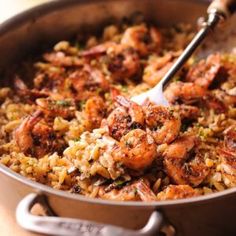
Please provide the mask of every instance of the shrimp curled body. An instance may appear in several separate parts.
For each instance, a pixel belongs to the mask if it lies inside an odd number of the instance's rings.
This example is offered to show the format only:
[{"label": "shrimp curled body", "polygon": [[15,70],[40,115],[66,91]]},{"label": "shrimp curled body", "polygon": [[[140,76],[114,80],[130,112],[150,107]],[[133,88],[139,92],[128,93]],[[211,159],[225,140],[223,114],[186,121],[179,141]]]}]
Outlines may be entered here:
[{"label": "shrimp curled body", "polygon": [[177,139],[174,143],[170,144],[166,151],[164,153],[164,165],[167,173],[170,178],[177,184],[187,185],[191,185],[195,187],[202,183],[208,174],[209,171],[201,155],[197,153],[194,157],[190,156],[190,151],[193,151],[195,146],[197,145],[197,140],[194,136],[190,135],[184,135]]},{"label": "shrimp curled body", "polygon": [[31,134],[32,132],[33,127],[42,119],[41,114],[42,116],[42,112],[41,111],[37,111],[31,116],[29,116],[23,120],[23,121],[20,125],[16,130],[14,134],[14,137],[18,145],[22,152],[27,153],[25,154],[29,153],[33,145],[33,138]]},{"label": "shrimp curled body", "polygon": [[31,155],[40,158],[49,153],[56,151],[59,153],[64,149],[65,145],[64,141],[60,138],[57,138],[56,134],[51,127],[41,121],[43,118],[43,111],[37,111],[31,116],[26,117],[20,125],[15,131],[14,138],[18,146],[23,153],[27,155]]},{"label": "shrimp curled body", "polygon": [[135,103],[130,101],[127,99],[121,96],[116,96],[116,101],[121,105],[111,112],[107,119],[107,123],[110,135],[114,138],[118,140],[120,140],[121,137],[126,134],[131,130],[135,128],[142,128],[144,124],[145,120],[145,117],[143,112],[142,107]]},{"label": "shrimp curled body", "polygon": [[175,113],[168,108],[151,104],[148,104],[148,105],[144,107],[144,110],[146,118],[147,132],[151,134],[157,144],[168,143],[172,142],[177,136],[180,130],[181,124],[180,116]]},{"label": "shrimp curled body", "polygon": [[184,82],[178,81],[170,84],[165,91],[164,94],[166,98],[170,103],[174,104],[175,102],[180,100],[186,103],[192,103],[203,98],[203,95],[204,97],[206,93],[206,89],[199,85],[192,82]]},{"label": "shrimp curled body", "polygon": [[115,156],[115,160],[118,161],[122,162],[125,166],[131,169],[138,170],[144,169],[152,164],[152,163],[156,157],[157,154],[156,149],[156,145],[153,138],[148,134],[144,131],[140,129],[136,129],[131,131],[124,136],[122,138],[120,142],[120,147],[118,151],[116,152]]}]

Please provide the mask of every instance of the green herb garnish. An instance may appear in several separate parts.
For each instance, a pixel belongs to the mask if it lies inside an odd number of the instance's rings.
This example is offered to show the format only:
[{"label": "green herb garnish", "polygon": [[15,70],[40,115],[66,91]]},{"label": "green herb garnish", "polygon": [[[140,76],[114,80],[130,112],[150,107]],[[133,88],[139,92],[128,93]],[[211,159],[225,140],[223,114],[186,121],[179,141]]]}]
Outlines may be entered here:
[{"label": "green herb garnish", "polygon": [[70,101],[62,100],[58,100],[57,102],[56,100],[56,105],[64,107],[67,107],[71,105]]},{"label": "green herb garnish", "polygon": [[79,142],[81,139],[82,138],[78,137],[74,139],[75,142]]}]

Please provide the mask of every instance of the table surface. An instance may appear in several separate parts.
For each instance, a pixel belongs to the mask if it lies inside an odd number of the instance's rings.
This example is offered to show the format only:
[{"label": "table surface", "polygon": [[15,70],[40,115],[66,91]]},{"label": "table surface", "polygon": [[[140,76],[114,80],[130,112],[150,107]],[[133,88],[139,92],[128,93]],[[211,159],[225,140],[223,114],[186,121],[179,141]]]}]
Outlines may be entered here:
[{"label": "table surface", "polygon": [[[50,0],[0,0],[0,23],[1,23],[5,20],[13,15],[18,13],[24,10],[34,6],[43,2],[46,2]],[[14,235],[19,236],[34,236],[37,235],[26,231],[19,227],[15,221],[15,220],[14,216],[10,215],[5,207],[0,203],[0,235],[3,236],[10,236]]]},{"label": "table surface", "polygon": [[20,12],[36,5],[44,2],[48,2],[51,0],[0,0],[0,23],[11,16]]},{"label": "table surface", "polygon": [[10,216],[6,208],[0,203],[0,235],[3,236],[14,236],[12,235],[19,236],[39,236],[39,234],[35,234],[28,232],[23,229],[19,227],[15,221],[15,219],[11,214]]}]

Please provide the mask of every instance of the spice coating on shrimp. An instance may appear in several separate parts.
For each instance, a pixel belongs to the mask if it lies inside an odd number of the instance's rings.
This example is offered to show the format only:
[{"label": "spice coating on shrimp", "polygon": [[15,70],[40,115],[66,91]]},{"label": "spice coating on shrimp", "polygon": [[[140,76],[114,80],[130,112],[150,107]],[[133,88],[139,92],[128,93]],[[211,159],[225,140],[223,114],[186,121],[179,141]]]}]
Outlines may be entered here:
[{"label": "spice coating on shrimp", "polygon": [[157,155],[155,142],[153,138],[148,134],[144,131],[140,129],[134,129],[121,138],[120,145],[120,146],[117,153],[115,153],[115,160],[121,162],[126,166],[131,169],[138,170],[144,169],[151,165]]},{"label": "spice coating on shrimp", "polygon": [[181,123],[180,116],[174,112],[171,108],[167,108],[162,106],[155,105],[150,103],[148,105],[144,106],[145,118],[147,130],[147,132],[151,134],[157,144],[169,143],[173,141],[178,135],[180,130]]},{"label": "spice coating on shrimp", "polygon": [[120,140],[121,137],[126,134],[131,130],[136,128],[140,128],[144,126],[145,118],[144,113],[142,107],[135,103],[121,96],[116,96],[116,100],[120,106],[111,112],[107,119],[107,123],[110,135],[115,138],[115,139]]},{"label": "spice coating on shrimp", "polygon": [[[194,148],[198,141],[195,136],[189,135],[184,135],[180,137],[171,144],[164,153],[164,165],[167,173],[172,179],[176,184],[186,184],[191,185],[195,187],[202,183],[208,174],[209,170],[206,165],[202,156],[198,152],[194,153]],[[191,155],[191,151],[193,152]]]}]

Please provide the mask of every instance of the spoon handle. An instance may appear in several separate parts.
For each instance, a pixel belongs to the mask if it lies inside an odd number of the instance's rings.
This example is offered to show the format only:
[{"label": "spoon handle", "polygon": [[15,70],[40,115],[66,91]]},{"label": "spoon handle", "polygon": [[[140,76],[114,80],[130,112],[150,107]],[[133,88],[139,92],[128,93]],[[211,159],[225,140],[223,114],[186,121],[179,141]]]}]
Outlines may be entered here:
[{"label": "spoon handle", "polygon": [[236,12],[236,0],[214,0],[210,5],[207,10],[208,14],[216,12],[220,13],[225,16],[223,17],[228,17],[235,12]]},{"label": "spoon handle", "polygon": [[210,5],[207,11],[208,12],[208,16],[207,20],[203,23],[202,27],[192,40],[190,43],[183,52],[163,78],[159,83],[161,83],[163,87],[167,85],[167,84],[179,70],[185,63],[205,38],[208,35],[209,31],[213,30],[219,21],[228,17],[236,11],[236,0],[214,0]]}]

